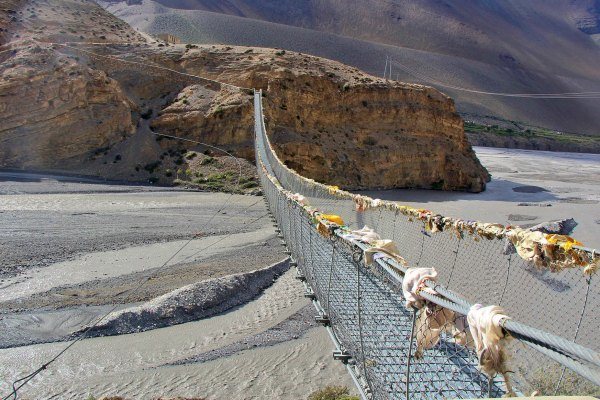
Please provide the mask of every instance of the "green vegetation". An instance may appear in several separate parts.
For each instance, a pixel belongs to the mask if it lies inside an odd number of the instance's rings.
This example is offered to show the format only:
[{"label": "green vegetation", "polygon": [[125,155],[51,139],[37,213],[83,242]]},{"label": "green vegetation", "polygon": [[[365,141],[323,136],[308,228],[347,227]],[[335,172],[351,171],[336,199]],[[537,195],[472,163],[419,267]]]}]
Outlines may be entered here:
[{"label": "green vegetation", "polygon": [[359,397],[355,396],[350,396],[348,387],[338,386],[328,386],[324,388],[316,391],[309,395],[308,400],[359,400]]},{"label": "green vegetation", "polygon": [[203,165],[207,165],[211,164],[215,162],[215,158],[208,156],[202,160],[200,164]]},{"label": "green vegetation", "polygon": [[442,190],[444,186],[444,181],[442,178],[442,180],[435,182],[431,185],[432,189],[437,190]]},{"label": "green vegetation", "polygon": [[568,143],[577,144],[583,146],[589,145],[594,146],[600,146],[600,136],[592,136],[570,133],[564,133],[542,128],[529,128],[524,130],[520,130],[502,127],[498,125],[484,125],[472,122],[465,121],[464,126],[466,132],[473,133],[489,133],[500,136],[507,137],[517,137],[529,139],[544,139],[556,141],[562,143]]},{"label": "green vegetation", "polygon": [[249,181],[251,182],[246,182],[242,184],[241,183],[241,187],[244,189],[247,189],[254,188],[259,186],[257,182],[253,181]]},{"label": "green vegetation", "polygon": [[227,180],[227,181],[234,177],[235,173],[228,171],[228,172],[212,174],[206,179],[211,182],[217,182]]}]

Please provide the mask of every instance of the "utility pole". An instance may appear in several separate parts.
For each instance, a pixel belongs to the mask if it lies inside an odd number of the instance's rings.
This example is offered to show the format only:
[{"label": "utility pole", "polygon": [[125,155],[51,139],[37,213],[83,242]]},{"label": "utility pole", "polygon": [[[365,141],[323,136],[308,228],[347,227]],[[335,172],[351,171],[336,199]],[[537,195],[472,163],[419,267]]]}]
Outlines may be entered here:
[{"label": "utility pole", "polygon": [[389,59],[389,56],[386,56],[386,61],[384,71],[383,78],[386,79],[387,79],[387,71]]}]

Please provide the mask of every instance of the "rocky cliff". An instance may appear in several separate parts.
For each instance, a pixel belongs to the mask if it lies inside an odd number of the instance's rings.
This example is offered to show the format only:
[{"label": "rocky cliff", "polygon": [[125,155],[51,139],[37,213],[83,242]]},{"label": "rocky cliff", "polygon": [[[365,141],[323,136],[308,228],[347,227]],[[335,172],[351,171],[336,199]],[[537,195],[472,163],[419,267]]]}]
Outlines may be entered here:
[{"label": "rocky cliff", "polygon": [[[189,72],[246,87],[263,88],[266,94],[264,103],[269,134],[281,158],[288,166],[313,179],[351,189],[412,187],[457,190],[482,191],[489,176],[475,156],[464,134],[463,121],[457,114],[451,99],[432,88],[386,81],[345,65],[312,56],[267,49],[206,46],[188,50],[180,57],[179,65]],[[195,100],[188,94],[188,105],[166,108],[152,124],[160,132],[195,135],[220,144],[238,148],[241,154],[247,155],[252,143],[251,103],[241,92],[239,96],[221,94],[217,105]],[[219,121],[236,121],[235,125],[221,122],[218,130]]]},{"label": "rocky cliff", "polygon": [[196,75],[243,87],[264,89],[268,129],[279,154],[290,167],[311,178],[350,189],[412,187],[481,191],[489,175],[479,163],[466,139],[461,118],[456,114],[453,101],[436,90],[422,86],[388,82],[339,63],[311,56],[279,50],[220,46],[170,46],[147,42],[136,33],[115,22],[112,39],[122,44],[99,45],[95,40],[109,40],[102,25],[87,29],[71,27],[89,44],[56,45],[47,42],[64,43],[51,28],[45,35],[26,13],[44,14],[45,8],[58,7],[81,16],[87,6],[94,21],[111,21],[94,3],[53,0],[49,3],[22,3],[12,11],[21,16],[3,33],[10,43],[0,48],[0,167],[65,170],[114,178],[170,182],[176,177],[172,170],[185,168],[184,152],[195,145],[157,137],[155,133],[178,136],[222,147],[248,159],[253,159],[252,91],[206,81]]},{"label": "rocky cliff", "polygon": [[95,150],[112,146],[135,132],[135,126],[131,113],[137,106],[125,95],[118,82],[107,76],[105,72],[87,68],[71,57],[56,52],[49,48],[44,49],[36,45],[15,51],[1,72],[0,93],[0,165],[9,167],[75,169],[80,166],[81,158]]}]

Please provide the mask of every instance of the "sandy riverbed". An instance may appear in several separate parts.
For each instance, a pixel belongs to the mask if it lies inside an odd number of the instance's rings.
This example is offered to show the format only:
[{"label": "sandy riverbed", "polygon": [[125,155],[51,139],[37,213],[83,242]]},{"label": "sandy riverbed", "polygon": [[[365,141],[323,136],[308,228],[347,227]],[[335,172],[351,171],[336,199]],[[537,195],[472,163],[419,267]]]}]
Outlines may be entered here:
[{"label": "sandy riverbed", "polygon": [[[0,249],[3,255],[0,273],[0,345],[0,360],[1,392],[8,390],[8,381],[32,369],[65,346],[64,338],[116,304],[118,309],[139,306],[143,310],[149,300],[175,292],[183,286],[233,274],[244,274],[279,261],[283,255],[260,198],[118,185],[39,175],[16,176],[0,173]],[[309,303],[302,296],[302,288],[289,270],[258,296],[237,307],[209,318],[132,334],[85,339],[23,390],[24,397],[70,399],[119,394],[134,398],[150,398],[160,396],[206,396],[210,398],[261,399],[305,398],[309,392],[330,383],[353,386],[342,365],[331,359],[332,346],[325,331],[315,325]],[[600,247],[600,155],[594,155],[479,148],[475,151],[494,177],[485,193],[475,194],[412,190],[373,192],[369,195],[427,208],[451,216],[510,224],[530,225],[549,220],[573,217],[579,224],[573,235],[590,247]],[[162,269],[161,267],[176,250],[197,232],[203,232]],[[140,291],[130,292],[147,275],[155,276]]]},{"label": "sandy riverbed", "polygon": [[[231,280],[220,281],[221,277],[237,273],[240,277],[281,260],[284,256],[260,197],[175,191],[171,189],[124,185],[39,174],[16,174],[0,173],[0,246],[3,256],[0,267],[0,348],[1,393],[7,392],[9,382],[63,347],[69,334],[117,305],[117,310],[135,307],[146,310],[150,300],[175,293],[184,286],[213,279],[208,286],[215,296],[220,292],[219,282],[226,286]],[[290,271],[271,283],[271,279],[236,280],[236,285],[246,285],[259,295],[248,293],[242,304],[210,318],[164,327],[134,334],[85,339],[22,391],[23,398],[81,399],[88,396],[123,395],[136,399],[163,396],[208,396],[212,398],[305,398],[310,392],[328,384],[353,385],[344,368],[331,357],[332,345],[325,330],[315,325],[309,303],[302,296],[303,289]],[[198,231],[201,237],[194,238],[170,261],[170,257]],[[207,292],[198,288],[188,293],[201,299]],[[149,276],[154,277],[139,290],[131,290]],[[268,287],[262,293],[257,284]]]},{"label": "sandy riverbed", "polygon": [[[133,398],[150,398],[161,395],[176,396],[207,396],[211,398],[260,399],[304,398],[312,391],[326,384],[352,384],[342,365],[331,360],[331,344],[324,329],[314,327],[309,314],[303,329],[298,330],[294,338],[264,347],[258,343],[251,349],[244,351],[243,347],[206,362],[193,362],[180,365],[169,365],[209,351],[245,342],[255,335],[279,324],[303,309],[308,303],[302,296],[301,284],[293,278],[294,271],[290,271],[279,279],[256,300],[225,314],[194,322],[135,334],[87,339],[80,343],[31,384],[23,393],[31,398],[66,399],[84,398],[89,394],[100,396],[118,393]],[[32,369],[64,347],[64,343],[53,343],[0,350],[0,376],[10,379]],[[5,392],[8,388],[4,383],[0,388]]]},{"label": "sandy riverbed", "polygon": [[588,154],[552,152],[475,147],[477,156],[492,175],[492,180],[483,193],[446,192],[426,190],[399,190],[366,192],[369,196],[401,202],[408,205],[425,208],[449,216],[505,224],[528,226],[551,220],[567,218],[574,218],[579,224],[572,235],[589,247],[600,249],[600,154]]}]

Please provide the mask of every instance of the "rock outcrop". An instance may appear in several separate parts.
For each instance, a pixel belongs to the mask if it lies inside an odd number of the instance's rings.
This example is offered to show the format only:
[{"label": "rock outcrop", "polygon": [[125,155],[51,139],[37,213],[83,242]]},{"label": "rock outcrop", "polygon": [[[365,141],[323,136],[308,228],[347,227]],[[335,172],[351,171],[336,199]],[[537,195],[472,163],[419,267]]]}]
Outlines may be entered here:
[{"label": "rock outcrop", "polygon": [[[249,160],[253,160],[253,108],[251,87],[265,90],[265,108],[269,133],[278,152],[285,163],[307,177],[349,189],[414,187],[453,190],[482,191],[489,176],[473,153],[451,99],[432,88],[385,81],[339,63],[312,56],[279,50],[221,46],[190,46],[147,43],[136,33],[113,21],[112,30],[100,25],[92,28],[70,26],[70,30],[84,33],[82,42],[92,42],[104,31],[114,32],[112,38],[123,43],[107,45],[55,45],[57,33],[51,29],[43,36],[35,22],[21,16],[3,33],[12,39],[0,55],[0,167],[64,170],[116,178],[168,183],[175,179],[175,171],[185,167],[183,155],[193,144],[156,137],[155,133],[178,136],[221,147]],[[51,5],[37,1],[32,9],[20,8],[16,13],[32,12],[44,14],[43,9],[54,6],[81,15],[87,6],[94,21],[112,21],[98,6],[85,0],[74,5],[71,0],[53,0]],[[227,83],[222,85],[199,77]],[[25,42],[15,42],[17,36]]]},{"label": "rock outcrop", "polygon": [[40,169],[77,169],[84,158],[93,156],[95,152],[102,152],[135,132],[135,124],[132,119],[132,112],[137,106],[126,96],[118,83],[101,71],[87,68],[72,58],[32,44],[30,48],[20,49],[6,62],[7,66],[1,70],[0,91],[0,166]]},{"label": "rock outcrop", "polygon": [[[266,95],[264,103],[269,133],[279,155],[288,166],[310,178],[349,189],[388,189],[402,187],[479,191],[484,189],[489,176],[477,159],[464,133],[463,121],[458,115],[451,99],[432,88],[386,81],[341,64],[312,56],[273,50],[206,46],[199,49],[187,50],[181,57],[180,65],[190,72],[246,87],[263,88]],[[205,104],[202,112],[193,110],[194,101],[184,107],[195,113],[193,118],[183,118],[178,112],[167,107],[153,125],[158,131],[194,134],[192,127],[201,127],[199,137],[237,148],[245,157],[252,142],[253,127],[247,116],[252,112],[250,99],[244,100],[243,91],[240,96],[221,95],[220,106]],[[244,122],[227,128],[223,135],[216,134],[224,129],[214,129],[219,117],[227,115],[227,120]]]},{"label": "rock outcrop", "polygon": [[464,134],[462,119],[456,114],[452,100],[432,88],[358,82],[341,84],[330,79],[288,75],[270,83],[266,102],[270,133],[280,156],[286,164],[300,173],[313,179],[351,189],[365,189],[369,188],[388,189],[400,187],[482,191],[489,177],[476,158]]}]

